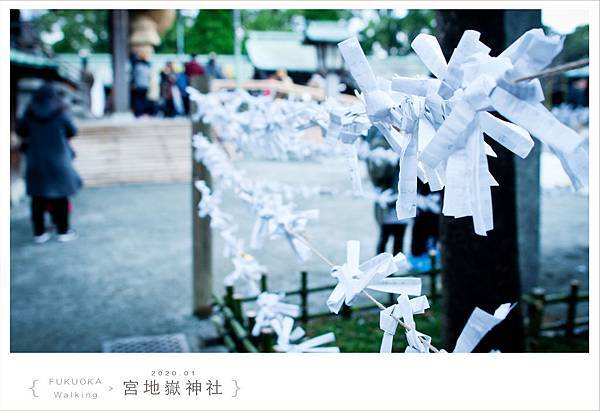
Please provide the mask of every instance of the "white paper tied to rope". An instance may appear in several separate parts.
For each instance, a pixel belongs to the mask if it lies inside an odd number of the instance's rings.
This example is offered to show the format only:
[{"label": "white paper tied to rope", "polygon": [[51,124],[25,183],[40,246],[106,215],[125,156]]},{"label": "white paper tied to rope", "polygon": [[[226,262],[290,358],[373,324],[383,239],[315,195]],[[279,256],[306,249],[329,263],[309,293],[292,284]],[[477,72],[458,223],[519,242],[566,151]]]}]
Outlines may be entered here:
[{"label": "white paper tied to rope", "polygon": [[347,241],[347,261],[343,265],[333,267],[331,275],[339,281],[327,300],[327,305],[331,312],[337,314],[344,303],[349,306],[353,304],[357,296],[366,289],[396,294],[421,295],[421,278],[403,277],[387,278],[392,274],[402,270],[407,270],[410,266],[406,260],[405,256],[400,253],[395,257],[388,253],[383,253],[376,256],[359,265],[360,251],[360,241]]},{"label": "white paper tied to rope", "polygon": [[224,229],[229,226],[231,221],[234,217],[221,211],[220,207],[220,198],[212,192],[203,180],[199,180],[194,183],[196,188],[202,193],[201,199],[198,205],[198,214],[200,218],[204,218],[210,216],[211,219],[210,224],[212,228],[220,229]]},{"label": "white paper tied to rope", "polygon": [[310,250],[307,246],[298,236],[303,235],[309,220],[314,220],[318,219],[319,213],[316,209],[300,211],[295,211],[292,203],[283,204],[281,195],[266,195],[256,200],[255,207],[257,211],[257,218],[252,233],[250,244],[251,248],[261,248],[265,239],[269,236],[272,238],[282,237],[287,240],[292,250],[300,262],[305,261],[310,254]]},{"label": "white paper tied to rope", "polygon": [[[450,113],[443,118],[432,138],[428,139],[419,156],[422,167],[421,174],[433,190],[441,188],[440,181],[431,178],[432,171],[444,168],[446,190],[443,214],[456,217],[473,216],[475,233],[482,235],[493,228],[490,186],[498,185],[488,170],[486,154],[494,154],[485,143],[473,140],[483,140],[483,131],[511,151],[523,158],[527,156],[533,146],[529,132],[547,143],[558,151],[558,156],[576,188],[585,186],[587,167],[572,167],[576,162],[568,160],[568,154],[578,149],[577,159],[583,159],[586,154],[582,139],[557,121],[539,102],[543,97],[538,80],[514,84],[514,78],[537,71],[547,66],[562,47],[562,41],[555,37],[546,37],[541,30],[531,30],[497,58],[489,56],[489,49],[479,41],[479,33],[472,31],[465,32],[445,69],[439,45],[433,37],[421,33],[413,43],[413,48],[430,69],[441,81],[438,92],[443,104]],[[418,81],[400,78],[394,80],[392,86],[394,90],[421,97],[426,95],[425,106],[430,112],[434,111],[432,92],[435,83],[431,80]],[[497,110],[516,125],[502,120],[491,115],[487,110]]]},{"label": "white paper tied to rope", "polygon": [[493,315],[488,313],[477,307],[475,309],[469,318],[458,339],[453,352],[458,353],[468,353],[472,352],[482,339],[491,329],[504,320],[516,304],[505,303],[499,306],[495,311]]},{"label": "white paper tied to rope", "polygon": [[361,179],[358,166],[358,160],[356,142],[360,136],[366,132],[370,126],[368,119],[364,116],[364,112],[360,110],[356,106],[342,106],[331,100],[328,100],[326,105],[329,112],[329,121],[326,134],[327,139],[338,140],[343,143],[343,150],[347,163],[351,180],[354,195],[361,195],[363,192]]},{"label": "white paper tied to rope", "polygon": [[356,81],[362,93],[363,101],[368,116],[371,121],[382,133],[392,148],[398,153],[403,152],[408,143],[398,131],[391,126],[396,122],[402,120],[394,109],[396,104],[388,92],[380,87],[381,83],[376,79],[363,51],[356,37],[352,37],[338,44],[339,49],[349,70]]},{"label": "white paper tied to rope", "polygon": [[394,151],[399,154],[400,167],[396,211],[398,219],[413,218],[416,214],[417,142],[418,119],[421,111],[421,102],[406,97],[395,103],[388,80],[376,79],[356,38],[354,37],[338,44],[341,53],[364,96],[364,102],[368,116],[372,122],[384,136]]},{"label": "white paper tied to rope", "polygon": [[234,265],[234,270],[224,278],[224,284],[227,286],[232,286],[238,284],[247,285],[247,295],[257,295],[260,293],[259,282],[261,275],[267,271],[266,267],[259,264],[257,260],[252,256],[243,252],[231,258]]},{"label": "white paper tied to rope", "polygon": [[305,336],[305,332],[301,326],[294,327],[295,318],[289,317],[282,317],[284,318],[274,319],[271,322],[271,326],[273,330],[277,336],[277,345],[281,347],[287,346],[299,340]]},{"label": "white paper tied to rope", "polygon": [[305,242],[301,238],[304,234],[308,221],[318,219],[319,215],[319,210],[315,209],[299,211],[294,211],[292,203],[279,208],[270,223],[270,228],[271,238],[283,237],[287,240],[293,252],[296,256],[299,262],[305,261],[310,255],[310,249]]},{"label": "white paper tied to rope", "polygon": [[297,353],[340,353],[339,347],[331,346],[323,347],[323,345],[335,342],[335,336],[333,332],[328,333],[315,337],[300,341],[305,335],[305,331],[300,327],[294,327],[294,319],[290,317],[284,317],[280,320],[272,320],[271,325],[278,337],[277,342],[274,348],[276,352]]},{"label": "white paper tied to rope", "polygon": [[250,249],[257,249],[262,248],[265,240],[268,236],[270,231],[269,230],[270,221],[274,218],[278,210],[281,206],[282,200],[281,196],[277,195],[256,195],[259,193],[254,193],[254,196],[250,196],[249,201],[251,201],[256,214],[256,220],[252,230],[250,242]]},{"label": "white paper tied to rope", "polygon": [[223,251],[223,256],[227,258],[231,258],[235,256],[239,255],[243,252],[244,248],[244,241],[236,236],[238,228],[237,226],[230,226],[220,231],[220,234],[224,242]]},{"label": "white paper tied to rope", "polygon": [[289,353],[339,353],[340,351],[339,347],[335,346],[322,346],[326,344],[335,343],[335,333],[330,332],[319,336],[307,339],[297,344],[289,344],[285,346],[275,346],[275,350],[277,351]]},{"label": "white paper tied to rope", "polygon": [[[408,297],[404,296],[398,296],[398,303],[391,306],[380,312],[380,329],[384,332],[380,349],[380,353],[391,353],[392,349],[393,338],[398,327],[398,323],[392,316],[399,318],[404,314],[401,305],[408,301],[412,314],[422,314],[430,307],[426,296],[421,296],[408,300]],[[419,340],[419,345],[423,345]],[[425,335],[418,333],[422,336]]]},{"label": "white paper tied to rope", "polygon": [[300,314],[300,309],[298,305],[281,302],[285,295],[263,292],[258,297],[256,301],[257,307],[258,308],[254,327],[251,332],[253,336],[258,336],[262,328],[272,326],[273,320],[282,321],[284,317],[296,317]]}]

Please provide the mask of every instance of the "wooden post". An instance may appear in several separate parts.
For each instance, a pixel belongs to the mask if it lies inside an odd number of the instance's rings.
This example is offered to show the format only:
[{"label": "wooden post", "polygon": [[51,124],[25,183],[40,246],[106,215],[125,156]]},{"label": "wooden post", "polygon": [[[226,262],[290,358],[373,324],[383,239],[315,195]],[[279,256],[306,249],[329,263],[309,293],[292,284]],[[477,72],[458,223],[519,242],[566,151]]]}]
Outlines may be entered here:
[{"label": "wooden post", "polygon": [[389,293],[388,296],[388,305],[391,305],[389,306],[396,304],[397,300],[397,295],[392,293]]},{"label": "wooden post", "polygon": [[244,324],[245,322],[243,314],[242,304],[241,299],[242,299],[242,295],[238,293],[234,293],[236,294],[233,294],[233,311],[236,318],[240,323]]},{"label": "wooden post", "polygon": [[130,111],[130,91],[127,72],[126,71],[129,49],[129,10],[112,10],[110,14],[111,34],[112,67],[113,71],[113,84],[111,93],[113,109],[113,113],[121,113]]},{"label": "wooden post", "polygon": [[529,338],[536,339],[539,337],[540,331],[542,325],[545,300],[545,290],[539,287],[535,287],[531,293],[532,301],[527,305],[529,322],[528,327],[528,334]]},{"label": "wooden post", "polygon": [[301,305],[301,320],[305,325],[308,321],[308,273],[305,271],[301,271],[301,287],[300,291]]},{"label": "wooden post", "polygon": [[[194,187],[194,182],[198,180],[204,180],[208,186],[212,187],[211,177],[204,164],[194,161],[192,154],[192,176],[191,187],[192,193],[191,197],[192,201],[191,207],[192,217],[193,289],[193,313],[200,318],[207,318],[212,313],[212,240],[209,217],[199,218],[197,211],[198,204],[201,198],[201,193]],[[191,79],[191,86],[203,93],[208,93],[210,89],[210,78],[202,76],[196,76]],[[202,122],[192,122],[192,135],[200,132],[206,136],[210,137],[210,126]]]},{"label": "wooden post", "polygon": [[252,335],[252,330],[254,327],[256,323],[256,311],[252,310],[249,310],[246,312],[247,322],[248,337],[252,343],[256,344],[257,340],[257,338]]},{"label": "wooden post", "polygon": [[575,333],[575,329],[576,311],[578,301],[579,281],[577,280],[572,280],[570,284],[570,291],[567,302],[568,304],[567,318],[565,332],[567,337],[573,337]]},{"label": "wooden post", "polygon": [[[486,140],[498,157],[489,158],[489,170],[500,185],[491,190],[494,228],[487,236],[479,236],[474,233],[472,219],[464,218],[441,217],[440,238],[442,253],[441,273],[443,296],[441,300],[442,346],[454,346],[474,308],[478,307],[492,313],[499,305],[508,301],[518,301],[521,297],[521,282],[519,268],[515,167],[515,155],[493,139]],[[436,34],[443,52],[448,59],[466,30],[475,30],[481,32],[481,41],[491,49],[491,55],[497,55],[505,49],[507,44],[504,28],[507,20],[503,10],[456,10],[445,9],[436,11]],[[524,332],[520,307],[516,307],[505,320],[489,332],[475,350],[488,353],[492,348],[505,352],[524,352]]]},{"label": "wooden post", "polygon": [[351,307],[344,304],[341,309],[341,314],[342,318],[347,319],[351,319],[352,315],[352,309]]},{"label": "wooden post", "polygon": [[438,273],[436,265],[436,261],[437,253],[435,250],[429,250],[429,254],[431,265],[429,273],[430,283],[430,295],[432,303],[435,303],[437,299],[437,277]]},{"label": "wooden post", "polygon": [[261,288],[261,292],[267,292],[268,288],[267,287],[267,275],[264,273],[261,274],[260,284]]},{"label": "wooden post", "polygon": [[226,294],[225,292],[225,295],[224,302],[226,306],[233,310],[234,304],[234,287],[230,285],[229,285],[225,287]]},{"label": "wooden post", "polygon": [[266,327],[262,329],[260,336],[260,348],[261,352],[268,353],[273,352],[273,348],[275,343],[274,338],[274,330],[270,327]]}]

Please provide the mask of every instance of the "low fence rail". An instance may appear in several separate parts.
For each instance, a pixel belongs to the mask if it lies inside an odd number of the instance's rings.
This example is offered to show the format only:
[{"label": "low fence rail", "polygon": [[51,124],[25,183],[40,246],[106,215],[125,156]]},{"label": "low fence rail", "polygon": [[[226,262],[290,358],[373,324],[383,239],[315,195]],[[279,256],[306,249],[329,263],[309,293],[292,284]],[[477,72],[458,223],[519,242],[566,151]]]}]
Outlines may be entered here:
[{"label": "low fence rail", "polygon": [[[589,317],[577,317],[577,308],[578,304],[584,301],[589,301],[589,292],[580,292],[580,283],[576,280],[572,280],[570,284],[570,288],[568,293],[555,293],[549,294],[542,288],[536,288],[530,293],[523,296],[523,301],[526,305],[527,309],[528,325],[528,336],[535,339],[547,332],[556,332],[563,333],[568,337],[573,337],[578,331],[589,327]],[[544,323],[544,311],[549,306],[560,304],[566,305],[566,320]]]},{"label": "low fence rail", "polygon": [[[577,317],[577,305],[585,301],[589,301],[589,292],[579,292],[579,283],[575,280],[570,283],[570,289],[568,293],[556,293],[548,294],[542,288],[537,288],[530,293],[522,296],[522,301],[526,308],[525,312],[526,316],[527,336],[533,342],[546,332],[563,333],[568,337],[573,337],[582,329],[589,326],[589,317]],[[244,309],[244,305],[255,301],[257,297],[244,297],[235,291],[234,286],[227,286],[223,297],[214,295],[214,303],[222,313],[222,321],[217,324],[224,335],[224,343],[231,351],[244,352],[273,352],[276,337],[272,329],[268,328],[263,329],[258,337],[250,335],[255,322],[256,312],[252,309]],[[292,290],[284,291],[286,296],[300,296],[300,315],[298,319],[305,325],[313,319],[330,315],[329,311],[311,313],[309,309],[309,296],[314,293],[329,291],[335,288],[335,284],[309,287],[309,273],[302,270],[299,274],[300,288]],[[433,303],[439,300],[441,294],[441,285],[439,281],[440,272],[435,255],[431,254],[431,268],[427,271],[407,273],[402,276],[417,276],[429,278],[429,286],[425,293]],[[558,304],[567,304],[566,320],[547,323],[543,321],[545,307]],[[340,313],[343,318],[351,318],[354,312],[378,309],[373,304],[365,304],[349,307],[344,305]],[[260,283],[261,291],[268,292],[267,276],[263,273]],[[389,304],[395,303],[395,296],[390,294]]]}]

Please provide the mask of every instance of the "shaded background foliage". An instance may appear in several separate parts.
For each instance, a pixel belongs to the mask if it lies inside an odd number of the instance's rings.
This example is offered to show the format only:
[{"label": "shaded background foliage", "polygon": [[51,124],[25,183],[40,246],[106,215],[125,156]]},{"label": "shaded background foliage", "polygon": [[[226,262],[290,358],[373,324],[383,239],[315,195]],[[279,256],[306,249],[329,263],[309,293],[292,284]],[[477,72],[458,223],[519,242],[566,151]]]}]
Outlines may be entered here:
[{"label": "shaded background foliage", "polygon": [[[436,29],[434,10],[408,10],[403,16],[392,10],[374,10],[367,18],[361,10],[301,9],[289,9],[287,10],[241,10],[242,25],[245,31],[289,31],[301,29],[301,20],[347,20],[359,18],[363,20],[365,26],[358,34],[362,46],[369,55],[375,50],[383,50],[390,55],[403,55],[410,52],[410,43],[421,32],[434,34]],[[52,44],[53,51],[57,53],[75,53],[84,48],[94,53],[106,53],[110,51],[109,10],[50,10],[38,17],[35,23],[39,31],[47,33],[60,31],[64,34],[61,39]],[[233,10],[201,10],[195,14],[185,11],[178,12],[177,18],[184,36],[185,53],[196,53],[205,54],[213,51],[219,54],[232,54],[234,49]],[[564,50],[557,58],[556,63],[576,60],[588,56],[589,26],[581,26],[566,37]],[[175,24],[162,36],[162,43],[157,49],[158,53],[177,53],[177,24]]]}]

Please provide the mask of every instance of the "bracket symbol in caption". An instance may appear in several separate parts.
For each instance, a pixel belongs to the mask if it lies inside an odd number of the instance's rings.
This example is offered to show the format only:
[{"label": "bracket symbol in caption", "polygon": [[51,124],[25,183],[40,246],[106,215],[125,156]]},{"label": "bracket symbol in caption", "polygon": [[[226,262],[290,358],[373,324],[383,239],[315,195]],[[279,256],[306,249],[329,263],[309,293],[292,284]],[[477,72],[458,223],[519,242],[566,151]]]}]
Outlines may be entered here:
[{"label": "bracket symbol in caption", "polygon": [[238,392],[240,389],[239,384],[238,386],[237,380],[233,379],[231,380],[234,382],[236,389],[235,393],[233,393],[235,394],[231,396],[233,397],[237,397]]}]

